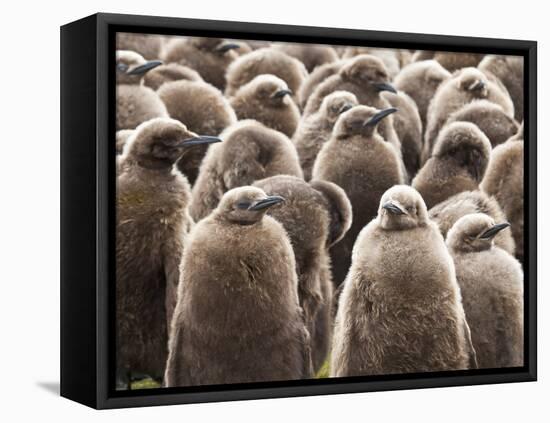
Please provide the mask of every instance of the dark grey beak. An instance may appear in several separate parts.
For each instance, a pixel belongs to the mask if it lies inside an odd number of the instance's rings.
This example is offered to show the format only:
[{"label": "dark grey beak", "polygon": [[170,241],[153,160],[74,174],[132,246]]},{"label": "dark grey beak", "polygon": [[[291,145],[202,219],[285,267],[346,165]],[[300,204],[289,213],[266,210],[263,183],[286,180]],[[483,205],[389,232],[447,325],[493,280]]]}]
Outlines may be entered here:
[{"label": "dark grey beak", "polygon": [[286,200],[283,197],[279,196],[269,196],[264,199],[257,202],[248,208],[248,210],[253,211],[257,211],[265,209],[271,207],[284,201]]},{"label": "dark grey beak", "polygon": [[380,91],[387,91],[397,94],[397,92],[396,90],[391,84],[387,83],[378,83],[374,85],[377,90]]},{"label": "dark grey beak", "polygon": [[367,126],[373,126],[377,125],[380,121],[391,114],[392,114],[398,111],[398,109],[396,108],[389,108],[380,111],[370,118],[364,125]]},{"label": "dark grey beak", "polygon": [[208,136],[205,135],[201,136],[197,136],[182,140],[178,145],[178,146],[182,147],[186,147],[190,146],[208,144],[217,143],[223,141],[219,138],[214,136]]},{"label": "dark grey beak", "polygon": [[340,114],[341,114],[349,110],[354,107],[354,104],[352,103],[344,103],[346,104],[342,105],[338,112]]},{"label": "dark grey beak", "polygon": [[470,90],[473,91],[480,90],[484,88],[486,84],[485,83],[483,80],[480,80],[474,83],[470,86]]},{"label": "dark grey beak", "polygon": [[499,232],[506,228],[511,226],[510,223],[505,223],[497,224],[492,227],[484,232],[478,237],[481,239],[490,239],[497,235]]},{"label": "dark grey beak", "polygon": [[398,206],[390,201],[388,201],[381,207],[384,209],[385,209],[391,213],[397,215],[401,215],[406,213]]},{"label": "dark grey beak", "polygon": [[282,98],[286,96],[287,95],[291,95],[292,93],[292,91],[288,89],[283,89],[276,91],[272,96],[272,98]]},{"label": "dark grey beak", "polygon": [[129,75],[142,75],[151,70],[162,64],[163,62],[159,60],[153,60],[145,63],[136,67],[127,73]]},{"label": "dark grey beak", "polygon": [[230,50],[237,49],[241,48],[240,47],[240,45],[235,43],[226,43],[216,48],[216,50],[217,52],[224,53]]}]

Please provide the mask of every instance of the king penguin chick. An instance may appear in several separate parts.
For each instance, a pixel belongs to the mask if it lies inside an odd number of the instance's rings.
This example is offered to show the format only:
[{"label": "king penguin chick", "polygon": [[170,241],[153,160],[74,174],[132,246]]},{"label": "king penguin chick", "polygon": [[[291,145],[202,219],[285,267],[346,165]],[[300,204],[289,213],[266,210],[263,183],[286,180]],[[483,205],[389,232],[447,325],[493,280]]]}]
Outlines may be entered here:
[{"label": "king penguin chick", "polygon": [[512,139],[498,146],[492,151],[490,163],[483,180],[481,184],[482,189],[489,195],[494,196],[499,203],[512,227],[512,232],[516,247],[516,257],[523,263],[524,247],[523,233],[524,229],[524,146],[523,140],[516,140]]},{"label": "king penguin chick", "polygon": [[320,369],[328,355],[332,332],[332,284],[329,253],[328,249],[343,237],[351,225],[351,205],[344,191],[335,184],[324,181],[314,181],[310,184],[297,177],[278,175],[255,182],[254,186],[261,188],[270,195],[278,195],[285,198],[284,207],[275,208],[267,213],[283,225],[289,236],[295,254],[300,304],[304,312],[306,324],[311,337],[313,366],[315,374]]},{"label": "king penguin chick", "polygon": [[317,86],[326,79],[338,72],[346,61],[342,60],[324,64],[314,69],[304,80],[299,89],[297,97],[297,102],[301,109],[304,109],[310,96]]},{"label": "king penguin chick", "polygon": [[401,144],[401,150],[404,164],[407,170],[408,175],[414,176],[420,168],[420,164],[423,141],[423,136],[422,124],[418,109],[414,101],[405,93],[400,91],[396,94],[389,92],[384,92],[383,97],[389,102],[392,107],[396,108],[400,111],[394,115],[393,125]]},{"label": "king penguin chick", "polygon": [[161,65],[148,72],[143,79],[143,84],[157,91],[164,83],[181,80],[196,81],[203,81],[198,72],[188,67],[175,63],[170,63],[163,65]]},{"label": "king penguin chick", "polygon": [[330,139],[332,131],[337,119],[340,115],[358,104],[356,96],[350,92],[342,91],[335,91],[325,97],[318,112],[315,113],[301,119],[297,130],[293,138],[299,157],[305,180],[310,180],[313,166],[316,158],[324,143]]},{"label": "king penguin chick", "polygon": [[491,81],[479,70],[475,68],[465,68],[452,75],[452,77],[441,84],[435,94],[430,104],[428,111],[423,156],[423,163],[429,158],[440,130],[446,122],[450,114],[459,109],[466,104],[477,99],[485,99],[500,105],[506,114],[513,116],[514,112],[513,104],[508,94],[504,92],[497,84]]},{"label": "king penguin chick", "polygon": [[168,44],[164,49],[163,58],[165,62],[170,63],[174,62],[194,69],[199,73],[203,80],[213,85],[222,91],[225,88],[226,82],[225,74],[228,67],[238,56],[235,50],[239,49],[240,45],[236,43],[218,38],[193,37],[175,40]]},{"label": "king penguin chick", "polygon": [[461,289],[464,310],[471,329],[472,342],[475,349],[479,368],[523,367],[524,334],[523,321],[524,317],[523,274],[520,263],[511,255],[497,246],[493,241],[495,236],[511,225],[506,222],[497,223],[489,216],[482,214],[469,214],[458,220],[449,232],[447,243],[455,264],[457,280]]},{"label": "king penguin chick", "polygon": [[474,100],[456,111],[449,116],[447,123],[458,121],[470,122],[476,124],[485,134],[491,142],[492,148],[506,141],[518,131],[519,125],[515,120],[513,116],[506,114],[500,105],[486,100]]},{"label": "king penguin chick", "polygon": [[[356,95],[358,101],[361,104],[380,109],[384,109],[389,107],[389,102],[380,95],[382,91],[388,91],[396,93],[396,91],[389,83],[390,78],[386,69],[383,63],[379,58],[369,55],[362,55],[354,58],[344,64],[338,73],[328,78],[316,87],[307,102],[303,115],[308,116],[318,111],[324,98],[329,94],[335,91],[342,90],[351,92]],[[393,144],[401,155],[401,148],[399,140],[393,126],[393,119],[391,116],[381,122],[379,130],[385,140]]]},{"label": "king penguin chick", "polygon": [[353,262],[343,287],[336,318],[331,363],[331,376],[383,375],[416,372],[428,372],[476,368],[475,352],[472,346],[469,328],[465,317],[452,259],[436,224],[429,220],[426,206],[419,193],[409,186],[398,185],[391,188],[382,196],[377,218],[370,222],[361,232],[353,250]]},{"label": "king penguin chick", "polygon": [[274,381],[308,378],[312,376],[310,341],[299,302],[294,253],[286,232],[280,223],[265,214],[269,208],[285,200],[279,196],[268,196],[259,188],[246,186],[227,191],[214,212],[195,226],[189,236],[182,260],[182,274],[179,286],[178,301],[171,327],[170,350],[164,382],[166,387]]},{"label": "king penguin chick", "polygon": [[228,96],[232,96],[236,93],[238,89],[252,80],[258,75],[267,74],[274,75],[285,81],[289,89],[295,94],[307,75],[307,71],[304,65],[298,60],[275,48],[262,48],[240,57],[231,64],[227,70],[227,87],[224,93]]},{"label": "king penguin chick", "polygon": [[164,104],[153,90],[140,84],[143,76],[149,71],[160,65],[161,61],[147,61],[137,53],[130,51],[118,50],[116,54],[116,129],[134,129],[141,123],[156,117],[168,117],[168,113]]},{"label": "king penguin chick", "polygon": [[524,70],[523,57],[519,56],[506,56],[488,55],[479,63],[478,68],[487,74],[491,74],[498,78],[506,88],[514,104],[515,117],[517,121],[523,121],[524,99]]},{"label": "king penguin chick", "polygon": [[361,105],[355,107],[340,115],[336,123],[330,140],[324,144],[315,161],[312,178],[332,182],[343,188],[351,201],[353,212],[353,220],[351,228],[341,242],[331,248],[331,255],[335,285],[338,286],[344,279],[349,268],[353,246],[358,233],[368,222],[376,216],[379,199],[386,190],[394,185],[404,183],[405,178],[400,157],[395,148],[382,137],[377,128],[380,121],[397,110],[393,108],[381,110]]},{"label": "king penguin chick", "polygon": [[368,54],[379,57],[384,63],[389,74],[392,79],[399,73],[400,69],[410,63],[412,56],[410,51],[406,50],[379,48],[348,46],[341,57],[345,59],[364,54]]},{"label": "king penguin chick", "polygon": [[256,77],[251,81],[239,88],[230,102],[239,120],[250,119],[254,119],[273,129],[280,131],[289,137],[292,137],[298,125],[300,118],[300,112],[294,101],[291,97],[292,92],[288,87],[285,81],[273,75],[268,75],[264,74]]},{"label": "king penguin chick", "polygon": [[302,179],[303,175],[296,150],[290,139],[280,132],[269,128],[254,120],[241,121],[230,127],[220,135],[224,143],[212,146],[208,151],[201,165],[198,179],[193,187],[192,196],[191,213],[195,220],[199,220],[205,217],[215,208],[225,192],[233,188],[246,185],[251,185],[254,181],[279,174],[296,176]]},{"label": "king penguin chick", "polygon": [[116,249],[116,339],[117,367],[120,372],[141,372],[157,379],[162,379],[166,362],[168,349],[168,327],[175,304],[184,239],[192,224],[188,211],[191,195],[188,181],[173,168],[183,150],[199,144],[217,142],[219,138],[197,136],[179,122],[168,118],[156,118],[140,125],[125,147],[120,166],[124,169],[117,178]]},{"label": "king penguin chick", "polygon": [[133,51],[141,55],[145,60],[155,60],[159,59],[163,44],[163,40],[162,36],[153,34],[125,33],[123,32],[117,32],[116,39],[116,50],[126,50]]},{"label": "king penguin chick", "polygon": [[431,60],[435,60],[451,73],[466,67],[476,67],[485,56],[482,54],[472,53],[452,52],[421,50],[417,50],[412,57],[412,61],[415,62]]},{"label": "king penguin chick", "polygon": [[[467,191],[459,193],[436,205],[429,210],[429,217],[438,224],[440,231],[445,239],[449,230],[460,218],[468,214],[477,213],[482,213],[488,215],[496,221],[505,221],[506,217],[500,206],[495,198],[489,196],[484,192],[480,190],[474,191]],[[515,243],[510,231],[504,231],[498,233],[494,238],[495,244],[512,255],[515,253]]]},{"label": "king penguin chick", "polygon": [[274,45],[273,48],[280,50],[286,54],[299,60],[304,64],[308,72],[312,72],[316,68],[326,63],[334,62],[338,60],[338,56],[333,47],[327,45],[315,44],[291,43],[284,42]]},{"label": "king penguin chick", "polygon": [[412,186],[420,192],[426,204],[430,208],[455,194],[465,191],[470,191],[478,189],[488,165],[491,152],[491,145],[489,140],[477,126],[468,122],[454,122],[444,127],[439,136],[432,155],[412,181]]},{"label": "king penguin chick", "polygon": [[451,73],[444,68],[436,60],[424,60],[426,61],[414,62],[402,69],[395,78],[393,84],[398,91],[402,91],[411,97],[416,102],[421,119],[424,132],[426,125],[426,117],[429,104],[440,84],[451,77]]},{"label": "king penguin chick", "polygon": [[[157,92],[164,103],[171,117],[180,121],[194,132],[207,135],[217,136],[225,129],[237,121],[236,116],[228,101],[219,90],[206,82],[196,81],[179,80],[165,83]],[[178,162],[178,169],[186,175],[192,185],[198,177],[199,168],[209,146],[205,145],[186,152],[185,160]]]}]

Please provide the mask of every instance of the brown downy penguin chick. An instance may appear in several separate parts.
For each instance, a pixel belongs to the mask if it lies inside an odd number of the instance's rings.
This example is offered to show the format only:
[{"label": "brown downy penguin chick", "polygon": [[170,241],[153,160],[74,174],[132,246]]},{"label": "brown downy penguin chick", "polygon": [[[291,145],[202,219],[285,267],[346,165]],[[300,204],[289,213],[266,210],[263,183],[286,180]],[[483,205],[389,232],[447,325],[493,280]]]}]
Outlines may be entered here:
[{"label": "brown downy penguin chick", "polygon": [[436,60],[424,60],[426,61],[414,62],[402,69],[393,81],[394,86],[397,90],[405,92],[408,95],[415,101],[422,121],[423,130],[425,130],[426,124],[426,117],[429,104],[440,84],[451,77],[451,73],[444,68]]},{"label": "brown downy penguin chick", "polygon": [[[180,80],[163,84],[157,92],[159,96],[164,103],[170,116],[186,125],[192,131],[200,134],[216,136],[220,134],[223,130],[236,122],[237,118],[228,101],[217,88],[205,82]],[[198,177],[199,168],[209,146],[205,145],[187,151],[185,159],[178,162],[179,170],[186,175],[192,185]]]},{"label": "brown downy penguin chick", "polygon": [[393,125],[401,143],[401,150],[405,166],[408,174],[412,177],[416,174],[420,167],[421,156],[423,141],[423,135],[422,124],[418,109],[414,101],[405,92],[399,92],[396,94],[389,92],[384,92],[383,96],[392,106],[400,111],[394,115]]},{"label": "brown downy penguin chick", "polygon": [[419,50],[412,55],[412,61],[415,62],[430,60],[435,60],[451,73],[466,67],[476,67],[484,57],[484,54],[439,51]]},{"label": "brown downy penguin chick", "polygon": [[163,58],[165,62],[170,63],[174,62],[194,69],[199,73],[203,80],[213,85],[219,89],[224,90],[226,83],[225,73],[228,67],[239,55],[234,51],[240,48],[240,44],[218,38],[194,37],[190,37],[185,39],[175,40],[166,46],[163,53]]},{"label": "brown downy penguin chick", "polygon": [[453,74],[451,78],[442,83],[437,90],[430,104],[428,111],[423,156],[423,163],[429,158],[440,130],[445,124],[450,114],[476,99],[485,99],[500,105],[506,114],[513,116],[514,111],[513,104],[508,94],[504,92],[497,84],[491,81],[479,70],[475,68],[466,68]]},{"label": "brown downy penguin chick", "polygon": [[324,143],[330,139],[334,125],[340,115],[358,104],[357,99],[354,94],[344,91],[335,91],[324,98],[323,102],[318,112],[303,118],[300,122],[297,130],[293,138],[299,157],[305,180],[310,180],[313,166],[316,158]]},{"label": "brown downy penguin chick", "polygon": [[430,208],[452,196],[464,191],[470,191],[478,189],[487,168],[491,153],[491,145],[489,140],[477,126],[468,122],[454,122],[444,127],[439,136],[432,155],[412,181],[412,186],[421,193],[426,205]]},{"label": "brown downy penguin chick", "polygon": [[523,121],[524,97],[524,70],[523,57],[519,56],[508,56],[488,55],[479,63],[478,68],[484,72],[493,75],[500,80],[507,90],[514,104],[515,118],[519,121]]},{"label": "brown downy penguin chick", "polygon": [[298,104],[302,110],[304,109],[310,96],[318,85],[329,77],[337,73],[346,61],[344,60],[340,60],[338,61],[324,64],[314,69],[304,80],[299,89],[297,97]]},{"label": "brown downy penguin chick", "polygon": [[[506,217],[500,206],[495,198],[489,196],[484,192],[480,190],[474,191],[467,191],[459,193],[436,205],[429,210],[429,217],[438,224],[440,231],[445,239],[449,230],[460,218],[468,214],[481,213],[488,215],[496,221],[505,221]],[[514,256],[515,250],[515,243],[510,231],[504,231],[497,234],[494,239],[496,245]]]},{"label": "brown downy penguin chick", "polygon": [[120,166],[123,170],[117,179],[116,282],[116,338],[117,368],[119,372],[140,372],[160,380],[164,372],[168,350],[168,326],[175,304],[181,257],[184,239],[192,224],[188,211],[191,195],[188,181],[173,168],[183,150],[204,143],[219,142],[218,138],[197,136],[179,122],[168,118],[156,118],[140,125],[125,147]]},{"label": "brown downy penguin chick", "polygon": [[227,70],[227,87],[224,93],[228,96],[233,96],[241,86],[245,85],[259,75],[264,74],[272,74],[285,81],[292,92],[296,93],[307,75],[307,71],[303,63],[279,50],[272,48],[262,48],[240,57],[231,64]]},{"label": "brown downy penguin chick", "polygon": [[399,73],[400,69],[410,63],[412,58],[410,51],[406,50],[379,48],[360,47],[348,46],[341,57],[345,59],[352,58],[359,55],[368,54],[379,57],[384,63],[389,74],[392,79]]},{"label": "brown downy penguin chick", "polygon": [[269,128],[256,121],[246,120],[237,123],[229,128],[219,136],[225,141],[209,149],[201,165],[198,179],[193,188],[192,196],[191,213],[194,219],[198,221],[208,215],[217,205],[224,193],[233,188],[246,185],[251,185],[254,181],[281,174],[303,177],[296,150],[290,139],[280,132]]},{"label": "brown downy penguin chick", "polygon": [[290,137],[294,134],[300,120],[300,112],[294,101],[291,97],[292,92],[288,87],[285,81],[273,75],[259,75],[251,81],[239,88],[230,102],[239,120],[250,119],[254,119],[271,128],[279,131]]},{"label": "brown downy penguin chick", "polygon": [[471,344],[470,332],[461,303],[460,290],[456,280],[454,265],[436,224],[429,220],[426,206],[419,193],[409,186],[398,185],[391,188],[382,196],[377,218],[370,222],[360,233],[353,251],[353,262],[344,284],[335,323],[331,364],[331,376],[339,377],[365,375],[381,375],[417,372],[430,372],[476,368],[475,352]]},{"label": "brown downy penguin chick", "polygon": [[141,123],[156,117],[169,117],[165,106],[156,93],[150,88],[141,85],[142,78],[148,72],[161,64],[159,60],[147,61],[137,53],[130,51],[118,50],[116,56],[116,129],[134,129]]},{"label": "brown downy penguin chick", "polygon": [[304,312],[307,327],[311,337],[313,366],[315,373],[320,369],[328,355],[332,332],[332,284],[329,253],[328,249],[342,238],[350,227],[352,218],[351,205],[344,191],[335,184],[324,181],[314,181],[310,184],[297,177],[280,175],[254,182],[254,185],[260,188],[270,195],[278,195],[285,198],[284,207],[275,208],[267,213],[283,225],[289,236],[295,254],[300,304]]},{"label": "brown downy penguin chick", "polygon": [[489,195],[494,196],[499,203],[512,227],[512,232],[516,247],[516,257],[523,262],[524,246],[523,236],[524,228],[524,147],[523,140],[516,140],[512,139],[496,147],[491,154],[491,160],[480,187]]},{"label": "brown downy penguin chick", "polygon": [[483,214],[470,214],[459,219],[448,233],[447,245],[455,263],[457,280],[461,289],[464,310],[471,330],[472,343],[475,349],[479,368],[523,367],[524,334],[523,321],[524,317],[523,274],[520,263],[511,255],[494,244],[494,236],[511,225],[505,221],[497,223],[490,217]]},{"label": "brown downy penguin chick", "polygon": [[125,130],[120,130],[116,132],[116,151],[117,155],[118,155],[122,154],[124,147],[127,142],[129,138],[135,131],[136,130],[127,129],[123,129]]},{"label": "brown downy penguin chick", "polygon": [[386,190],[394,185],[404,183],[403,167],[399,154],[391,144],[385,141],[378,131],[377,127],[380,121],[396,111],[394,108],[379,110],[371,107],[359,105],[342,114],[337,121],[330,140],[325,143],[318,155],[313,168],[312,178],[332,182],[343,188],[352,203],[353,215],[352,226],[342,241],[330,250],[333,267],[334,282],[337,287],[343,281],[349,268],[353,246],[358,233],[368,222],[376,216],[379,199]]},{"label": "brown downy penguin chick", "polygon": [[505,113],[501,106],[495,103],[485,100],[476,100],[467,104],[449,116],[447,123],[458,121],[470,122],[476,124],[488,138],[494,147],[506,141],[518,131],[519,125],[512,116]]},{"label": "brown downy penguin chick", "polygon": [[[389,107],[389,102],[380,95],[382,91],[388,91],[396,93],[396,91],[389,83],[390,79],[387,71],[381,59],[371,55],[362,55],[354,58],[345,63],[337,74],[333,75],[317,86],[309,98],[303,113],[305,117],[318,111],[324,98],[329,94],[335,91],[342,90],[351,92],[356,95],[358,101],[361,104],[380,109],[384,109]],[[379,130],[385,140],[394,145],[401,155],[401,146],[397,135],[393,127],[393,118],[390,116],[381,122]]]},{"label": "brown downy penguin chick", "polygon": [[316,68],[326,63],[336,62],[339,58],[333,47],[326,45],[317,44],[287,43],[285,42],[274,45],[273,48],[280,50],[286,54],[299,60],[304,64],[308,72],[312,72]]},{"label": "brown downy penguin chick", "polygon": [[182,274],[178,289],[178,301],[171,327],[170,350],[164,382],[167,387],[256,382],[310,378],[312,374],[310,342],[298,296],[298,287],[293,250],[283,226],[273,218],[265,215],[267,209],[285,200],[279,196],[268,196],[259,188],[246,186],[233,189],[225,194],[214,212],[196,225],[189,235],[182,261]]},{"label": "brown downy penguin chick", "polygon": [[170,63],[163,65],[161,65],[148,72],[143,79],[143,84],[157,91],[163,83],[181,80],[196,81],[203,81],[198,72],[188,67],[175,63]]},{"label": "brown downy penguin chick", "polygon": [[524,137],[524,123],[523,120],[517,131],[510,139],[510,140],[515,141],[523,141]]},{"label": "brown downy penguin chick", "polygon": [[156,60],[160,58],[160,56],[163,44],[163,40],[162,36],[153,34],[146,34],[130,33],[118,32],[116,36],[116,50],[126,50],[133,51],[141,55],[145,60]]}]

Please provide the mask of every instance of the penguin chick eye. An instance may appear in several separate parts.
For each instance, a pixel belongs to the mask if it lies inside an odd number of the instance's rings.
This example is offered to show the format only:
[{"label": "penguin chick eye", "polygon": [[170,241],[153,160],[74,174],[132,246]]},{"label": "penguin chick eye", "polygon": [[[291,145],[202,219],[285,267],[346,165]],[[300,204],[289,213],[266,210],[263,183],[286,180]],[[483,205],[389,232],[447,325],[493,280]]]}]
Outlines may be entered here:
[{"label": "penguin chick eye", "polygon": [[116,67],[118,71],[122,73],[126,73],[126,70],[127,72],[129,66],[127,64],[123,63],[118,63]]},{"label": "penguin chick eye", "polygon": [[250,207],[251,203],[247,201],[241,201],[236,204],[236,207],[239,209],[248,209]]}]

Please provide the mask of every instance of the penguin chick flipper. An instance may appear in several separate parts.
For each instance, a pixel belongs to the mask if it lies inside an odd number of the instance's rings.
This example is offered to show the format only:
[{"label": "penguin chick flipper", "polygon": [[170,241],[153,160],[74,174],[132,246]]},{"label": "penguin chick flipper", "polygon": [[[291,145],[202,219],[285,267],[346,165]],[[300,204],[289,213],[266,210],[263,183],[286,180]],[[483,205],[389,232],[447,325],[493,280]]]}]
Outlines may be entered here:
[{"label": "penguin chick flipper", "polygon": [[165,304],[166,312],[167,326],[169,332],[172,320],[172,316],[177,302],[177,291],[180,275],[180,264],[183,251],[183,236],[179,237],[172,237],[164,247],[164,271],[166,282]]},{"label": "penguin chick flipper", "polygon": [[299,298],[302,299],[302,307],[306,324],[308,328],[312,327],[312,323],[314,320],[323,299],[321,289],[319,267],[316,263],[310,263],[310,265],[301,275],[298,288],[299,292]]},{"label": "penguin chick flipper", "polygon": [[464,335],[469,359],[468,362],[468,369],[478,369],[477,355],[471,339],[471,332],[468,324],[465,317],[463,320]]}]

